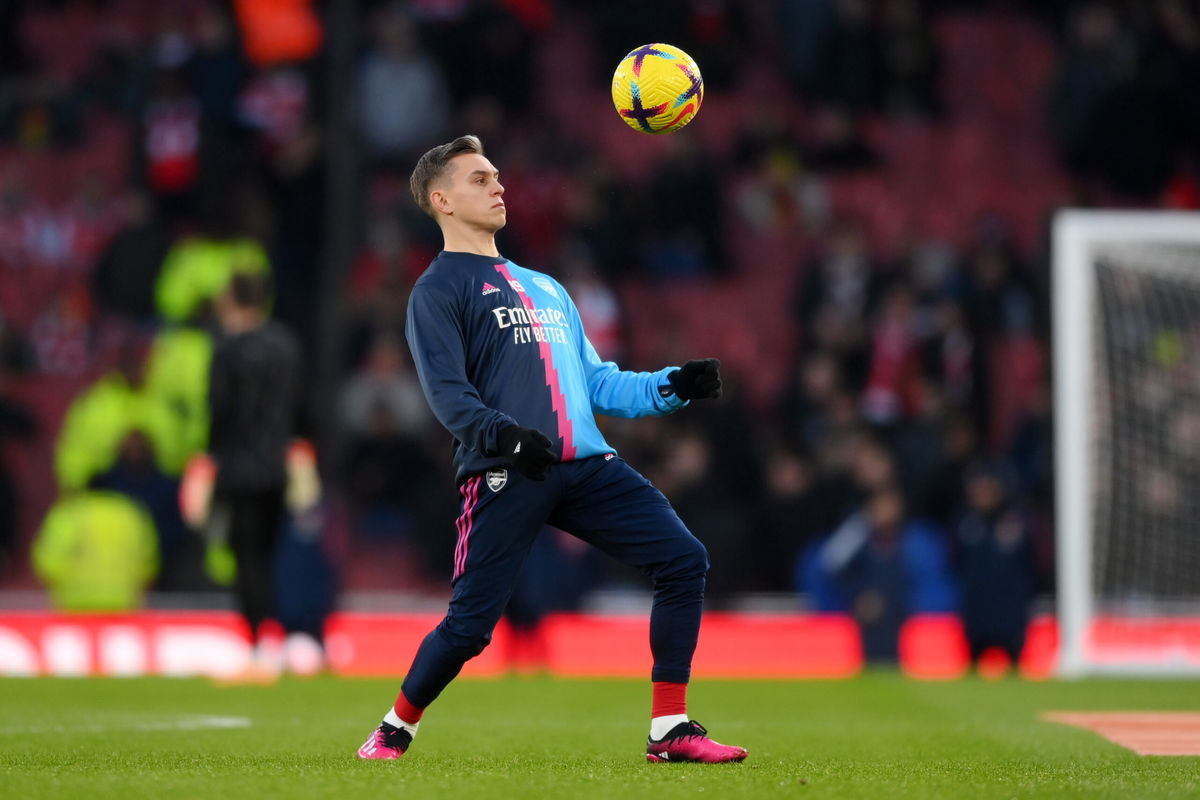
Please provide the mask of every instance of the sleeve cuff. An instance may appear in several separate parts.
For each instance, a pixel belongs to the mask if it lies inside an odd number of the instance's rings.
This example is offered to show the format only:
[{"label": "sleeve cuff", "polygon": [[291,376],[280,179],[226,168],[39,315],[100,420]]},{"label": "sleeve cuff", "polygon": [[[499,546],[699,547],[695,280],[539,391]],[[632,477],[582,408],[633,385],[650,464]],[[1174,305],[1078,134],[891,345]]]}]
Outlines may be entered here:
[{"label": "sleeve cuff", "polygon": [[670,386],[669,375],[680,368],[677,366],[668,366],[653,374],[654,381],[653,386],[656,407],[664,413],[670,413],[686,406],[691,402],[678,397],[673,390],[668,394],[664,395],[659,389],[664,386]]}]

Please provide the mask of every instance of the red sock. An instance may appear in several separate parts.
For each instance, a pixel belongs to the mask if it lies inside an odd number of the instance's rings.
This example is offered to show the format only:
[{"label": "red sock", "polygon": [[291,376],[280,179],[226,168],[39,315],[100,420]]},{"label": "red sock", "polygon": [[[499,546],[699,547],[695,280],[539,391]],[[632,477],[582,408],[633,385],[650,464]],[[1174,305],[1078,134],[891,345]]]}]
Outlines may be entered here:
[{"label": "red sock", "polygon": [[652,718],[671,715],[686,714],[686,701],[687,683],[653,682]]},{"label": "red sock", "polygon": [[423,714],[424,709],[416,707],[410,703],[401,691],[398,695],[394,705],[394,710],[397,716],[405,722],[413,724],[419,722]]}]

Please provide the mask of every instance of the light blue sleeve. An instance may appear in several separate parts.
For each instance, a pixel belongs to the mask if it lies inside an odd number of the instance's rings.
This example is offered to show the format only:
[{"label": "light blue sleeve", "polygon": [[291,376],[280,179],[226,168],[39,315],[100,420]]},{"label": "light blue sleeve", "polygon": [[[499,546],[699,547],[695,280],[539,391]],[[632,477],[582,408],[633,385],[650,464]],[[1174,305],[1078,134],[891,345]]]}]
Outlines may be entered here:
[{"label": "light blue sleeve", "polygon": [[660,386],[669,385],[668,375],[679,367],[669,366],[655,372],[639,372],[623,371],[613,361],[602,361],[584,332],[581,318],[575,305],[566,290],[562,289],[572,320],[572,328],[576,335],[591,405],[594,413],[615,417],[632,418],[646,416],[670,414],[687,405],[687,401],[681,400],[673,392],[664,397],[659,390]]}]

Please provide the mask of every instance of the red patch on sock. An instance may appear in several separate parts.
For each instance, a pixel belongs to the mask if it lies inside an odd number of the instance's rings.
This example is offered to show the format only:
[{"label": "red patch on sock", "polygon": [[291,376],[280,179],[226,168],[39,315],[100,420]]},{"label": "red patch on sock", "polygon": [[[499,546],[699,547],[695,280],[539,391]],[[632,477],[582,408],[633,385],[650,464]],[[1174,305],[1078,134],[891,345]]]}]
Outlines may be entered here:
[{"label": "red patch on sock", "polygon": [[399,692],[394,705],[394,710],[397,716],[405,722],[412,724],[419,722],[423,714],[424,709],[416,707],[409,702],[402,692]]},{"label": "red patch on sock", "polygon": [[687,684],[683,683],[659,682],[653,682],[652,718],[671,715],[686,714],[686,702]]}]

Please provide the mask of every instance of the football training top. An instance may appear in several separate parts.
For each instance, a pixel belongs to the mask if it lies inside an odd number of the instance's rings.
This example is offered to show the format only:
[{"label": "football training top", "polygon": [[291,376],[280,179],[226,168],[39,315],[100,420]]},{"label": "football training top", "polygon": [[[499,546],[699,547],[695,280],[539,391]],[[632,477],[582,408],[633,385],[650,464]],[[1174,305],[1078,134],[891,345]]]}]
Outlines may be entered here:
[{"label": "football training top", "polygon": [[553,450],[563,462],[615,452],[598,430],[593,413],[622,417],[669,414],[687,404],[669,390],[668,374],[678,367],[640,373],[621,371],[615,363],[602,361],[586,337],[577,308],[561,284],[549,276],[522,267],[503,258],[442,251],[415,284],[409,300],[406,334],[423,390],[435,415],[456,439],[455,458],[458,480],[508,461],[497,453],[497,432],[512,424],[539,429],[554,442]]}]

